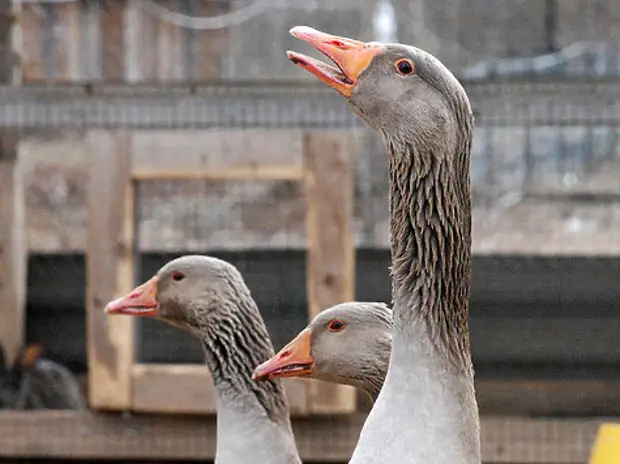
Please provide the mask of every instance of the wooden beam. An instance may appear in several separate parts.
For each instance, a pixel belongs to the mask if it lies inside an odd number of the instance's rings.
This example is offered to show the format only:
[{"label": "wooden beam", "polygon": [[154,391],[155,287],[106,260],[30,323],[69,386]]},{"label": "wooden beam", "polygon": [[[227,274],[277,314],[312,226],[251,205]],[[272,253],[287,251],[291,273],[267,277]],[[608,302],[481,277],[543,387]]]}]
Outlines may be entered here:
[{"label": "wooden beam", "polygon": [[132,241],[133,225],[132,191],[130,177],[129,133],[123,132],[114,132],[102,130],[90,130],[86,137],[86,149],[88,157],[89,175],[86,269],[87,345],[89,372],[89,397],[91,406],[96,408],[120,410],[130,409],[132,400],[131,371],[133,360],[133,319],[129,317],[108,317],[103,312],[105,303],[130,291],[133,283]]},{"label": "wooden beam", "polygon": [[12,362],[24,341],[25,308],[27,279],[27,250],[25,220],[25,207],[23,170],[17,154],[18,135],[7,132],[0,132],[0,322],[0,341],[4,348],[7,361]]},{"label": "wooden beam", "polygon": [[[208,369],[203,365],[136,364],[133,368],[133,409],[138,412],[188,414],[212,414],[216,413],[215,391]],[[301,379],[284,379],[283,383],[289,406],[292,415],[304,415],[306,411],[306,394],[307,384]],[[182,395],[173,394],[182,390]]]},{"label": "wooden beam", "polygon": [[82,2],[58,3],[51,6],[55,9],[56,24],[54,25],[55,35],[57,37],[53,80],[58,81],[79,81],[83,80],[84,76],[80,68],[80,54],[81,48],[85,46],[84,41],[80,40],[80,30],[82,25],[80,19]]},{"label": "wooden beam", "polygon": [[620,415],[620,381],[614,380],[499,380],[480,379],[476,381],[476,393],[481,414],[507,415],[517,415],[554,416],[559,414],[564,415],[581,415],[594,416],[602,414],[611,415]]},{"label": "wooden beam", "polygon": [[125,10],[126,2],[122,2],[118,0],[101,0],[99,11],[99,33],[100,37],[99,46],[99,55],[101,59],[102,76],[105,81],[117,81],[125,78],[125,60],[131,58],[125,58],[125,50],[123,37],[125,32]]},{"label": "wooden beam", "polygon": [[[2,130],[0,134],[0,322],[0,339],[8,362],[12,362],[24,341],[25,306],[27,281],[27,249],[25,219],[25,206],[23,170],[18,154],[19,138],[17,132]],[[5,2],[0,3],[0,84],[19,84],[19,72],[20,65],[17,44],[19,25],[16,20],[20,2]]]},{"label": "wooden beam", "polygon": [[[22,412],[9,411],[0,413],[0,455],[4,458],[29,458],[93,460],[210,460],[214,457],[216,438],[215,417],[181,417],[169,415],[142,415],[98,414],[87,412],[34,411]],[[542,464],[582,464],[587,461],[599,426],[605,421],[601,418],[537,419],[509,417],[481,417],[483,463]],[[347,462],[355,445],[365,416],[358,414],[344,417],[318,417],[293,420],[293,427],[301,457],[304,462]]]},{"label": "wooden beam", "polygon": [[151,170],[141,169],[131,173],[132,179],[139,181],[164,180],[210,180],[214,181],[235,180],[296,181],[300,181],[304,179],[304,171],[302,166],[254,165],[231,166],[233,167],[211,170],[178,170],[174,171],[163,169]]},{"label": "wooden beam", "polygon": [[[330,306],[354,299],[354,242],[352,230],[352,195],[353,177],[350,158],[351,134],[343,131],[320,131],[305,134],[303,144],[306,175],[307,223],[307,240],[308,244],[307,267],[308,316],[310,320],[322,310]],[[319,413],[353,412],[356,405],[355,390],[348,386],[331,384],[317,381],[311,384],[309,390],[309,411]]]}]

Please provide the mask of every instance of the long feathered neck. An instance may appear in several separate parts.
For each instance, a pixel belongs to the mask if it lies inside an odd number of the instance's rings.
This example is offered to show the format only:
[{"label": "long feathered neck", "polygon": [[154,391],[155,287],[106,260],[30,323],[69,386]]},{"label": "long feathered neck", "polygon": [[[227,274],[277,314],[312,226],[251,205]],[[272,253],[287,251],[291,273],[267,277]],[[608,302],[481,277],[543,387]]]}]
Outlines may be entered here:
[{"label": "long feathered neck", "polygon": [[252,397],[272,420],[282,420],[289,421],[287,402],[280,381],[276,379],[259,382],[252,381],[253,368],[275,354],[265,325],[253,299],[246,288],[237,290],[235,298],[228,297],[219,302],[218,319],[205,324],[202,339],[207,364],[212,376],[218,394],[234,401],[238,398],[240,403]]},{"label": "long feathered neck", "polygon": [[471,370],[468,322],[471,258],[471,211],[469,177],[469,166],[473,121],[469,115],[463,115],[462,133],[458,135],[457,150],[454,154],[440,152],[443,147],[388,139],[390,190],[390,246],[391,252],[395,327],[403,328],[422,323],[426,328],[436,349],[459,369]]}]

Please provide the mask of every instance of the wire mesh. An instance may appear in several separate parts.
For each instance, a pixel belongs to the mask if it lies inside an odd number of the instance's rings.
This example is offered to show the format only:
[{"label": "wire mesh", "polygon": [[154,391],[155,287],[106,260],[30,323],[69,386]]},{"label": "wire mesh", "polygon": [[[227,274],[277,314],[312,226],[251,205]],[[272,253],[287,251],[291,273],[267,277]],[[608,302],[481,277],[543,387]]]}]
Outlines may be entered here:
[{"label": "wire mesh", "polygon": [[[84,132],[97,128],[132,131],[134,157],[142,166],[208,168],[215,158],[231,162],[297,162],[303,130],[339,129],[356,131],[355,238],[358,247],[357,298],[389,299],[386,162],[381,141],[354,117],[344,102],[284,59],[285,49],[303,49],[286,32],[291,25],[301,24],[363,40],[393,40],[414,44],[438,56],[463,82],[475,108],[476,128],[471,171],[474,197],[475,251],[493,254],[617,254],[620,241],[619,175],[620,87],[620,2],[613,0],[533,1],[521,0],[131,0],[22,1],[15,49],[22,86],[0,86],[0,127],[17,132],[27,191],[28,243],[33,254],[27,328],[29,340],[44,339],[49,355],[81,373],[85,368],[84,333],[83,284],[87,186]],[[299,184],[286,182],[218,181],[141,181],[136,186],[137,248],[140,258],[139,281],[148,278],[173,257],[190,252],[212,254],[235,264],[243,274],[263,314],[276,348],[282,345],[306,323],[304,208]],[[571,264],[529,266],[510,258],[511,272],[494,269],[474,271],[472,327],[493,351],[474,348],[474,355],[503,365],[509,374],[524,371],[523,357],[554,360],[559,377],[577,375],[575,362],[593,360],[614,375],[615,351],[604,348],[616,326],[610,302],[618,299],[607,280],[618,274],[613,259],[588,277],[580,274],[567,279]],[[542,424],[508,420],[482,425],[485,459],[498,462],[584,462],[595,430],[558,423]],[[149,321],[139,326],[138,362],[202,362],[198,343],[179,331]],[[144,444],[141,450],[172,458],[184,445],[193,458],[213,445],[210,436]],[[334,422],[334,433],[320,436],[325,450],[343,448],[338,440],[355,432]],[[52,425],[42,436],[41,449],[59,449],[75,438],[53,441],[59,427]],[[519,351],[526,343],[510,334],[517,311],[524,340],[536,340],[534,349]],[[111,444],[97,437],[91,438],[100,458]],[[537,275],[541,288],[531,285],[525,294],[514,295],[514,289],[534,280]],[[299,445],[306,451],[316,445],[308,431]],[[136,449],[128,432],[118,453]],[[572,344],[564,353],[553,340]],[[38,440],[23,433],[24,447]],[[591,330],[574,332],[576,321]],[[201,146],[200,153],[187,153],[190,146]],[[572,402],[587,402],[582,391]],[[544,284],[562,280],[571,284]]]}]

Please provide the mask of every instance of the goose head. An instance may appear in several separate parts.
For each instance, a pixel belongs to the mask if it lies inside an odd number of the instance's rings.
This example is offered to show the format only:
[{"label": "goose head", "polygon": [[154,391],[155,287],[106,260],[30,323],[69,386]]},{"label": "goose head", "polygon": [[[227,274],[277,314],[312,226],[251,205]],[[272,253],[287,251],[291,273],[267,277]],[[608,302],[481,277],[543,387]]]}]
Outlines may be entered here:
[{"label": "goose head", "polygon": [[249,295],[241,295],[247,288],[239,271],[232,265],[222,260],[206,256],[190,255],[175,259],[163,266],[153,277],[124,296],[108,303],[104,311],[111,315],[128,315],[141,317],[154,318],[190,332],[202,338],[208,329],[217,326],[220,320],[237,312],[231,303],[248,299]]},{"label": "goose head", "polygon": [[471,109],[464,90],[451,73],[433,56],[418,48],[402,44],[368,43],[329,34],[304,26],[297,26],[290,30],[291,35],[311,45],[332,61],[333,65],[327,64],[311,57],[292,51],[286,53],[290,61],[314,75],[320,80],[344,96],[356,114],[390,141],[398,143],[415,142],[422,144],[442,144],[435,153],[449,153],[455,151],[458,142],[454,134],[459,132],[459,122],[455,117],[454,107],[463,103],[471,114]]},{"label": "goose head", "polygon": [[327,309],[318,314],[295,338],[274,356],[256,368],[253,377],[257,380],[279,377],[311,377],[328,382],[351,385],[366,391],[374,399],[382,386],[388,366],[392,339],[392,312],[384,303],[348,302]]}]

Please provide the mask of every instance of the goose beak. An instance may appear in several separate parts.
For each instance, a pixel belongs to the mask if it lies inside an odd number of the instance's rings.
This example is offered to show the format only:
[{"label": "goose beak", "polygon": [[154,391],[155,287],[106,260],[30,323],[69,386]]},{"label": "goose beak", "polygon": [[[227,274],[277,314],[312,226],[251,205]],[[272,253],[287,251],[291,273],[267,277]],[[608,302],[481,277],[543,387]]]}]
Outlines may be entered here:
[{"label": "goose beak", "polygon": [[143,284],[137,287],[127,295],[112,301],[107,304],[105,308],[105,313],[115,315],[129,315],[145,317],[156,317],[158,304],[156,299],[157,289],[157,277],[154,277]]},{"label": "goose beak", "polygon": [[273,378],[310,376],[313,372],[313,360],[310,354],[311,330],[307,327],[294,339],[271,358],[256,368],[252,377],[255,380],[264,380]]},{"label": "goose beak", "polygon": [[376,42],[366,43],[351,39],[335,36],[304,26],[296,26],[289,31],[292,36],[308,43],[333,61],[336,66],[329,65],[313,58],[289,50],[286,55],[290,61],[311,73],[320,80],[336,90],[347,98],[351,96],[351,92],[357,82],[360,75],[368,66],[377,53],[383,49],[384,45]]}]

